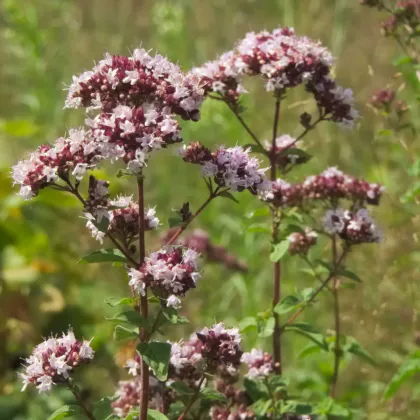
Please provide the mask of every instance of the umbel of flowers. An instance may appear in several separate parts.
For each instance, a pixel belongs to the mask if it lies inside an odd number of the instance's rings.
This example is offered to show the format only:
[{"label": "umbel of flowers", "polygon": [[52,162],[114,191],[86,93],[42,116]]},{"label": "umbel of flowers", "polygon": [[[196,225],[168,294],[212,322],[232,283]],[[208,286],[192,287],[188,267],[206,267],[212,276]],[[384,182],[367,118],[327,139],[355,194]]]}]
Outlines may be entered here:
[{"label": "umbel of flowers", "polygon": [[[323,290],[331,290],[338,308],[339,278],[346,255],[355,245],[380,241],[381,235],[365,207],[379,204],[384,187],[347,175],[333,167],[295,184],[283,179],[296,165],[308,162],[311,156],[300,148],[304,137],[322,121],[332,121],[346,127],[354,126],[358,118],[351,91],[338,86],[331,76],[333,58],[324,46],[305,37],[297,36],[293,29],[283,28],[271,32],[249,33],[234,48],[217,59],[186,73],[162,56],[138,48],[128,57],[107,55],[93,69],[73,78],[65,104],[66,108],[87,108],[86,128],[70,129],[67,136],[42,146],[12,168],[14,183],[20,186],[19,195],[26,199],[34,198],[46,187],[71,194],[80,201],[87,227],[100,243],[110,241],[115,248],[97,250],[82,259],[86,262],[123,262],[131,297],[107,300],[111,306],[128,305],[128,309],[111,319],[131,326],[117,325],[113,337],[132,340],[137,344],[135,355],[126,362],[133,379],[120,381],[110,408],[117,417],[146,419],[157,415],[184,420],[188,418],[235,420],[264,418],[309,420],[316,408],[303,415],[294,412],[282,373],[281,338],[285,330]],[[166,325],[187,322],[178,312],[190,289],[196,288],[202,275],[199,262],[200,253],[231,268],[246,269],[222,247],[213,245],[202,230],[181,238],[188,225],[217,197],[236,199],[232,194],[246,191],[261,200],[260,204],[268,207],[272,221],[273,303],[267,313],[274,321],[272,354],[256,348],[244,353],[238,328],[226,328],[222,322],[198,331],[188,339],[175,342],[159,339]],[[146,232],[161,226],[155,207],[146,207],[144,180],[154,152],[183,141],[179,119],[198,121],[204,99],[214,99],[225,103],[257,145],[263,159],[253,156],[253,147],[219,146],[213,151],[198,141],[182,146],[179,160],[198,165],[210,196],[194,213],[185,202],[158,251],[146,246]],[[69,386],[87,417],[92,420],[99,420],[78,393],[70,377],[73,369],[94,357],[90,342],[76,340],[71,330],[61,338],[50,338],[36,348],[25,364],[24,385],[33,384],[41,391],[48,391],[54,383]],[[321,241],[321,232],[326,234],[333,252],[328,274],[307,298],[294,306],[295,312],[281,325],[279,316],[285,312],[281,301],[280,260],[287,250],[311,264],[311,249]],[[272,140],[261,142],[242,117],[239,104],[247,76],[259,76],[274,99],[275,111]],[[298,137],[278,133],[280,106],[288,90],[301,85],[316,101],[318,116],[302,112],[299,122],[304,130]],[[108,181],[90,175],[85,195],[83,178],[103,162],[123,164],[119,172],[136,180],[137,197],[123,195],[111,198]],[[334,350],[334,370],[330,395],[334,398],[342,350],[337,323]],[[291,212],[296,211],[313,216],[305,227],[282,225]]]}]

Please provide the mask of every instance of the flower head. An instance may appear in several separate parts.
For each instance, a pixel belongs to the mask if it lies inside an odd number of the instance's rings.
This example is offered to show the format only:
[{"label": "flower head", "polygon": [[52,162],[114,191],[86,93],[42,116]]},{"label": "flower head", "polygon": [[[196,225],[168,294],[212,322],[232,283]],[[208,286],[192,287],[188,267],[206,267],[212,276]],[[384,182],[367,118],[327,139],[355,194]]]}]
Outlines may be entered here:
[{"label": "flower head", "polygon": [[324,228],[326,232],[333,235],[337,234],[344,240],[351,244],[356,244],[376,242],[380,242],[382,239],[382,235],[378,228],[366,209],[362,208],[354,212],[342,209],[328,210],[324,217]]},{"label": "flower head", "polygon": [[[113,160],[122,159],[128,164],[130,169],[136,172],[135,168],[139,169],[145,165],[147,155],[150,151],[164,148],[171,144],[181,141],[179,123],[171,116],[169,108],[161,110],[150,104],[144,104],[142,107],[132,108],[123,105],[119,105],[108,113],[103,112],[88,122],[92,130],[91,135],[101,147],[101,155],[105,158]],[[136,161],[135,165],[130,162]]]},{"label": "flower head", "polygon": [[150,255],[146,260],[139,270],[131,269],[130,274],[131,279],[129,284],[139,293],[143,294],[146,287],[150,287],[160,296],[167,299],[167,306],[179,306],[179,302],[175,301],[175,297],[182,297],[190,288],[195,288],[200,275],[198,265],[199,254],[194,250],[182,247],[166,247]]},{"label": "flower head", "polygon": [[70,372],[76,367],[83,363],[89,362],[94,356],[94,352],[90,345],[90,341],[80,341],[76,339],[72,330],[68,330],[67,334],[63,334],[61,338],[51,337],[35,347],[30,357],[25,360],[25,372],[20,374],[23,380],[24,385],[22,391],[30,384],[35,385],[40,392],[50,391],[53,384],[59,384],[67,381],[70,376]]},{"label": "flower head", "polygon": [[245,353],[242,355],[241,362],[248,365],[248,371],[247,376],[251,379],[264,378],[270,375],[274,370],[274,365],[272,357],[269,353],[265,353],[259,349],[252,349],[250,353]]},{"label": "flower head", "polygon": [[315,245],[317,241],[317,233],[310,228],[306,228],[303,232],[295,232],[289,235],[287,239],[290,243],[289,248],[289,253],[292,255],[300,254],[301,255],[306,255],[311,247]]},{"label": "flower head", "polygon": [[135,49],[131,57],[106,55],[92,70],[74,77],[69,89],[65,106],[69,108],[87,107],[92,108],[99,108],[108,113],[118,105],[126,105],[130,107],[139,107],[146,103],[153,104],[160,109],[169,106],[170,112],[180,115],[185,119],[198,120],[200,107],[203,99],[203,90],[199,85],[199,79],[192,74],[185,75],[179,67],[160,55],[151,56],[145,49]]},{"label": "flower head", "polygon": [[87,132],[82,129],[71,129],[67,138],[58,138],[53,145],[42,145],[25,160],[18,162],[12,169],[12,176],[15,184],[19,184],[21,188],[19,194],[25,199],[29,199],[37,195],[40,190],[59,181],[62,178],[68,178],[73,175],[77,182],[81,180],[89,169],[93,169],[102,158],[98,144],[95,141]]},{"label": "flower head", "polygon": [[197,336],[203,344],[201,351],[203,357],[207,362],[210,367],[216,367],[219,365],[225,366],[235,371],[239,366],[241,358],[243,353],[240,348],[241,338],[238,329],[234,328],[230,329],[226,329],[222,323],[214,325],[212,328],[205,328],[199,332],[197,332]]}]

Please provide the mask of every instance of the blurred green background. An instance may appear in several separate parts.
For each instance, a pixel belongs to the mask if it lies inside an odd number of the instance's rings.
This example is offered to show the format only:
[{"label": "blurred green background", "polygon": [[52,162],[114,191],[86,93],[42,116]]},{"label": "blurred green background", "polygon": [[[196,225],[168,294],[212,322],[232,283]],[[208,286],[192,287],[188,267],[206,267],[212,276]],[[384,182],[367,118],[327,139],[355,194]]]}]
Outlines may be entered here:
[{"label": "blurred green background", "polygon": [[[107,309],[103,298],[127,293],[127,277],[123,269],[96,265],[78,265],[77,260],[89,250],[99,247],[84,226],[79,205],[73,198],[46,189],[34,201],[24,202],[15,196],[10,177],[10,166],[41,143],[52,141],[67,129],[84,121],[83,110],[63,110],[64,88],[73,75],[91,67],[104,53],[123,54],[138,46],[157,50],[186,69],[215,58],[249,31],[271,30],[279,25],[295,27],[297,33],[322,40],[337,58],[336,76],[340,84],[353,89],[362,118],[356,130],[348,133],[325,123],[307,137],[304,144],[315,159],[291,177],[296,180],[333,164],[350,173],[387,186],[386,196],[375,214],[386,236],[383,244],[360,247],[350,258],[353,270],[365,281],[355,289],[342,290],[343,333],[356,337],[379,363],[375,368],[356,359],[346,362],[340,376],[339,399],[366,413],[354,418],[376,419],[418,419],[420,386],[415,379],[389,401],[382,401],[383,390],[402,360],[420,344],[420,331],[417,319],[418,278],[420,257],[417,234],[420,224],[417,204],[400,199],[414,181],[408,170],[418,150],[413,133],[395,135],[384,129],[382,119],[365,105],[372,92],[395,80],[392,59],[401,54],[396,45],[379,34],[381,16],[374,10],[362,8],[357,0],[195,0],[176,1],[150,0],[2,0],[0,10],[0,419],[41,420],[71,398],[68,392],[55,389],[51,396],[38,395],[34,389],[21,394],[15,371],[34,345],[51,332],[57,333],[72,325],[77,333],[93,340],[98,358],[79,375],[85,386],[87,400],[113,394],[117,380],[127,374],[120,367],[133,349],[120,349],[112,340],[112,326],[103,321]],[[249,263],[249,273],[239,274],[216,265],[207,265],[199,288],[188,295],[183,311],[193,322],[168,333],[170,338],[180,338],[198,328],[224,319],[230,326],[269,307],[272,298],[268,234],[246,231],[254,221],[245,216],[261,205],[248,193],[239,194],[240,206],[228,200],[216,200],[192,226],[209,230],[213,242],[224,246]],[[196,166],[183,164],[171,148],[153,156],[147,172],[147,203],[155,206],[162,222],[186,200],[196,209],[207,195]],[[309,398],[326,391],[325,381],[332,369],[331,357],[297,357],[307,343],[304,339],[286,335],[283,344],[285,373],[291,378],[292,388]],[[223,104],[206,101],[200,123],[184,122],[184,141],[200,140],[207,145],[246,143],[251,141]],[[252,93],[247,99],[245,117],[262,139],[270,136],[274,100],[256,83],[247,86]],[[281,133],[299,133],[298,115],[315,107],[302,91],[291,94],[282,110]],[[288,258],[284,266],[284,293],[313,284],[298,260]],[[304,316],[326,331],[332,328],[331,300],[326,296]],[[111,178],[113,194],[134,190],[129,180]],[[271,343],[250,335],[245,338],[245,346],[260,344],[269,349]],[[159,245],[159,235],[147,236],[147,248],[155,250]],[[399,95],[411,103],[414,94],[406,87]]]}]

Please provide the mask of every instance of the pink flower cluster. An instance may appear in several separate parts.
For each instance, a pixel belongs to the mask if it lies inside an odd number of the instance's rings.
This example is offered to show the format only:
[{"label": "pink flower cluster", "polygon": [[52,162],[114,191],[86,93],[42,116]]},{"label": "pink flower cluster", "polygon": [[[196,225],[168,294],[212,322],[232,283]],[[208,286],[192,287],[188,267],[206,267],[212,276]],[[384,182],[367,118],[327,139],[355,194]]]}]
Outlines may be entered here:
[{"label": "pink flower cluster", "polygon": [[203,344],[198,338],[196,334],[192,334],[189,340],[176,343],[171,343],[171,350],[169,370],[169,376],[170,380],[183,381],[196,388],[197,383],[200,379],[205,369],[205,363],[201,352]]},{"label": "pink flower cluster", "polygon": [[255,194],[268,188],[270,184],[266,179],[265,173],[267,169],[260,168],[260,162],[257,158],[249,156],[250,148],[244,149],[239,146],[229,148],[221,147],[214,153],[209,153],[209,150],[197,142],[189,145],[183,148],[180,153],[184,161],[197,164],[202,165],[202,174],[206,177],[213,177],[216,184],[220,187],[226,187],[234,191],[241,191],[248,189],[251,193]]},{"label": "pink flower cluster", "polygon": [[[121,196],[114,200],[107,200],[102,206],[101,217],[108,219],[108,225],[106,230],[100,230],[94,216],[90,213],[86,213],[87,221],[86,226],[91,232],[93,237],[102,243],[106,233],[110,233],[124,240],[128,244],[132,243],[138,236],[139,232],[139,209],[138,204],[134,202],[132,196]],[[159,225],[159,220],[156,216],[156,211],[153,207],[146,210],[144,217],[146,230],[156,229]]]},{"label": "pink flower cluster", "polygon": [[316,200],[328,201],[335,207],[340,199],[348,199],[358,206],[362,206],[365,204],[378,205],[384,189],[380,184],[372,184],[345,174],[341,171],[334,167],[330,167],[319,175],[311,176],[307,177],[303,183],[290,184],[280,179],[272,183],[271,191],[262,195],[263,199],[271,203],[277,207],[287,207],[303,205],[309,202]]},{"label": "pink flower cluster", "polygon": [[370,99],[369,104],[376,109],[390,113],[393,109],[399,117],[408,110],[408,106],[406,102],[402,100],[395,100],[396,95],[394,89],[381,89],[374,93]]},{"label": "pink flower cluster", "polygon": [[137,107],[147,103],[151,104],[160,109],[168,106],[171,112],[179,115],[183,118],[197,121],[200,117],[199,112],[204,92],[199,83],[199,79],[192,74],[184,74],[180,68],[161,55],[151,56],[145,49],[135,49],[131,57],[106,55],[93,69],[73,78],[66,101],[66,107],[71,108],[87,107],[100,108],[106,112],[110,112],[118,105],[126,105],[130,107]]},{"label": "pink flower cluster", "polygon": [[259,379],[264,378],[268,376],[274,372],[274,363],[272,359],[272,355],[264,352],[260,349],[252,349],[251,352],[245,353],[242,355],[241,362],[248,365],[248,371],[247,376],[251,379]]},{"label": "pink flower cluster", "polygon": [[133,108],[123,105],[119,105],[109,113],[102,113],[98,115],[92,120],[87,121],[92,130],[91,136],[101,145],[101,154],[105,159],[115,160],[122,158],[128,165],[128,169],[138,173],[146,163],[147,153],[153,150],[164,148],[171,144],[182,141],[180,134],[180,130],[179,123],[171,116],[169,108],[164,108],[162,111],[151,105],[147,104],[141,107]]},{"label": "pink flower cluster", "polygon": [[241,357],[243,353],[240,348],[241,338],[238,329],[234,328],[230,329],[226,329],[222,323],[214,325],[212,328],[205,328],[199,332],[197,332],[197,336],[202,343],[201,353],[210,368],[216,368],[220,365],[227,367],[229,371],[236,372],[236,369],[240,366]]},{"label": "pink flower cluster", "polygon": [[[118,382],[118,387],[114,395],[115,399],[111,404],[114,413],[117,417],[124,418],[134,409],[138,408],[140,404],[141,388],[141,382],[134,380]],[[161,395],[159,395],[159,381],[151,375],[149,382],[149,408],[154,409],[161,409]]]},{"label": "pink flower cluster", "polygon": [[23,380],[24,385],[22,391],[26,389],[27,385],[31,384],[35,385],[40,392],[50,391],[53,384],[65,383],[69,378],[71,370],[81,364],[88,362],[94,357],[94,352],[90,345],[90,341],[78,341],[75,337],[73,331],[69,330],[67,334],[63,334],[61,338],[51,337],[35,347],[30,357],[25,360],[25,372],[19,374]]},{"label": "pink flower cluster", "polygon": [[328,234],[335,235],[335,234],[339,235],[342,239],[350,244],[356,244],[378,242],[382,241],[382,235],[378,228],[366,209],[362,208],[354,212],[345,210],[338,208],[340,209],[328,210],[324,217],[324,229]]},{"label": "pink flower cluster", "polygon": [[245,405],[241,405],[235,409],[217,406],[211,408],[210,412],[210,416],[212,420],[254,420],[256,417],[255,413],[250,410],[250,408]]},{"label": "pink flower cluster", "polygon": [[88,170],[94,168],[98,162],[102,159],[98,144],[82,129],[70,129],[67,138],[58,138],[54,145],[42,145],[35,152],[30,155],[29,159],[18,162],[12,169],[12,176],[15,184],[20,184],[20,190],[19,195],[25,199],[29,199],[37,195],[40,189],[42,189],[57,182],[62,178],[68,178],[71,174],[75,177],[77,181],[81,180]]},{"label": "pink flower cluster", "polygon": [[317,233],[310,228],[306,228],[303,232],[295,232],[289,235],[287,239],[290,243],[288,252],[289,251],[290,255],[306,255],[312,246],[316,245],[317,241]]},{"label": "pink flower cluster", "polygon": [[179,307],[181,303],[179,297],[183,297],[189,289],[195,288],[200,275],[198,268],[198,261],[199,255],[196,251],[182,247],[166,247],[151,254],[139,270],[132,268],[129,272],[130,280],[129,284],[138,293],[143,295],[147,287],[152,288],[155,294],[167,299],[166,304],[173,307]]},{"label": "pink flower cluster", "polygon": [[324,46],[305,37],[296,36],[293,29],[281,28],[271,32],[263,31],[259,33],[250,32],[241,40],[233,51],[224,54],[216,61],[211,62],[193,70],[194,74],[201,76],[206,92],[214,92],[230,103],[237,103],[239,96],[244,90],[242,86],[242,77],[246,75],[251,76],[259,75],[265,80],[267,91],[274,91],[281,92],[285,89],[304,84],[307,90],[313,94],[323,117],[337,122],[344,125],[353,125],[358,116],[357,112],[353,107],[354,100],[350,90],[341,88],[333,81],[329,75],[333,60],[331,54]]}]

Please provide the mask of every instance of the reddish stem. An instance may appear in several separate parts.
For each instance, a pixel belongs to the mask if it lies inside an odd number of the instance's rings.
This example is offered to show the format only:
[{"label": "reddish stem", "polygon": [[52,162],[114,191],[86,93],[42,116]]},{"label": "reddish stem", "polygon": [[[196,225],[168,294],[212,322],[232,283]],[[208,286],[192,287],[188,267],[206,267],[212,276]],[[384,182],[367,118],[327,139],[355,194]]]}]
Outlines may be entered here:
[{"label": "reddish stem", "polygon": [[[332,380],[331,382],[330,397],[335,398],[338,379],[339,371],[339,367],[341,354],[340,345],[340,316],[339,293],[339,280],[337,276],[333,278],[334,283],[332,289],[334,304],[335,333],[334,363],[334,370]],[[332,250],[333,266],[336,271],[337,257],[337,249],[336,236],[334,235],[332,239]]]},{"label": "reddish stem", "polygon": [[[273,356],[276,372],[281,375],[282,371],[281,344],[281,331],[279,315],[274,312],[274,320],[275,322],[273,336]],[[275,181],[277,169],[276,160],[276,142],[280,111],[280,97],[276,97],[272,144],[272,149],[270,155],[270,160],[271,168],[270,172],[271,176],[271,181]],[[273,295],[273,308],[280,302],[281,296],[281,270],[280,261],[274,262],[273,279],[274,286]],[[273,246],[278,240],[279,224],[277,209],[273,210],[272,239]]]},{"label": "reddish stem", "polygon": [[[140,261],[138,267],[139,269],[145,261],[145,226],[144,207],[145,209],[144,200],[144,179],[142,174],[140,174],[137,179],[138,189],[139,219],[139,247]],[[149,395],[149,369],[147,364],[142,359],[141,366],[141,386],[140,409],[140,420],[147,420],[148,403]],[[148,306],[147,293],[141,297],[140,308],[143,319],[148,319]],[[140,338],[141,342],[146,342],[148,338],[146,328],[140,328]]]},{"label": "reddish stem", "polygon": [[204,209],[217,195],[219,188],[218,188],[213,192],[212,192],[205,202],[202,205],[191,217],[191,218],[182,225],[169,240],[166,244],[166,245],[170,245],[174,243],[178,238],[186,229],[189,225]]}]

